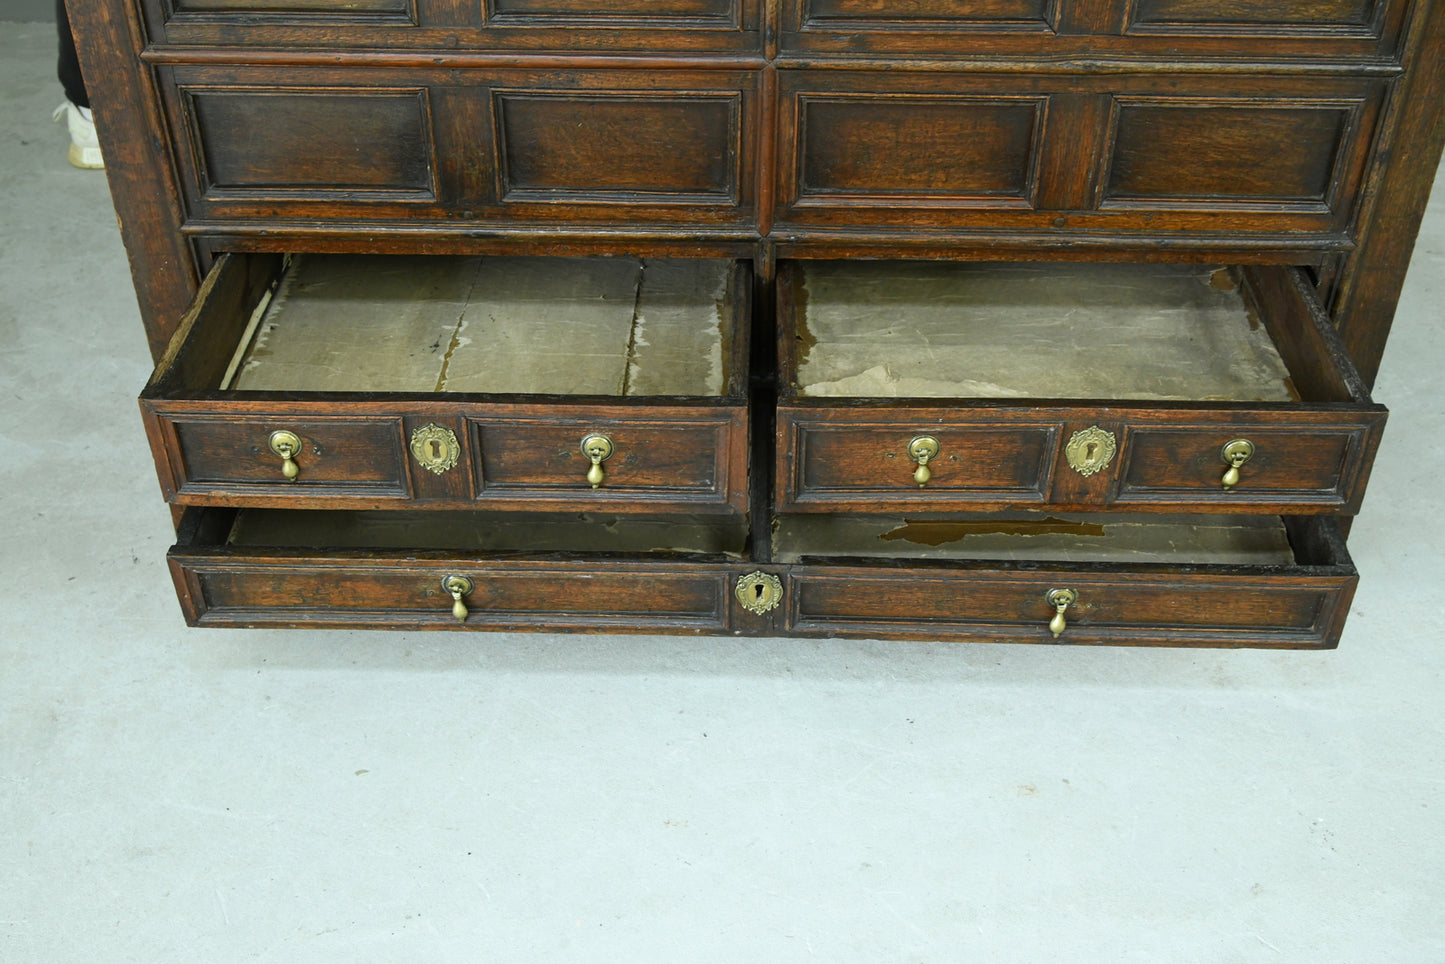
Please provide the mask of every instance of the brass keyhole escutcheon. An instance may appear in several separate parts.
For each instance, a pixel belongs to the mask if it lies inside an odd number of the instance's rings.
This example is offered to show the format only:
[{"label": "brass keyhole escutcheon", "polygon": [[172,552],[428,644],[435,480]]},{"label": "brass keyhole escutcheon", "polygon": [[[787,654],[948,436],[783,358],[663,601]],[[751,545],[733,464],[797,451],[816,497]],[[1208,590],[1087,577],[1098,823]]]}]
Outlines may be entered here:
[{"label": "brass keyhole escutcheon", "polygon": [[934,437],[925,435],[913,438],[909,443],[907,449],[910,458],[917,463],[917,468],[913,474],[914,480],[920,488],[925,487],[932,477],[932,471],[928,467],[929,463],[935,459],[941,450],[940,442]]},{"label": "brass keyhole escutcheon", "polygon": [[1221,480],[1222,487],[1227,490],[1231,489],[1239,483],[1240,479],[1239,469],[1251,458],[1255,451],[1255,446],[1250,440],[1241,438],[1228,442],[1221,451],[1221,458],[1229,467],[1225,472]]},{"label": "brass keyhole escutcheon", "polygon": [[614,447],[612,441],[607,436],[600,434],[589,434],[581,440],[581,451],[589,460],[591,465],[585,477],[593,489],[599,488],[605,480],[605,472],[601,465],[613,455]]},{"label": "brass keyhole escutcheon", "polygon": [[299,467],[295,461],[295,456],[299,453],[301,446],[300,438],[294,432],[279,430],[270,434],[268,441],[268,447],[276,455],[282,458],[282,474],[289,481],[295,481],[299,474]]},{"label": "brass keyhole escutcheon", "polygon": [[1117,444],[1113,434],[1096,425],[1073,434],[1066,445],[1065,450],[1066,459],[1071,467],[1085,477],[1092,476],[1107,467],[1115,455]]},{"label": "brass keyhole escutcheon", "polygon": [[442,587],[453,599],[452,613],[458,622],[464,622],[470,613],[464,601],[463,597],[471,593],[475,588],[472,580],[466,576],[456,575],[450,575],[443,578]]},{"label": "brass keyhole escutcheon", "polygon": [[1070,589],[1051,589],[1046,594],[1046,601],[1056,611],[1048,624],[1048,628],[1056,639],[1061,636],[1067,627],[1065,613],[1068,607],[1077,601],[1077,593]]},{"label": "brass keyhole escutcheon", "polygon": [[421,466],[437,475],[441,475],[456,465],[460,456],[460,445],[454,432],[433,423],[429,423],[414,431],[411,439],[410,448],[414,457]]},{"label": "brass keyhole escutcheon", "polygon": [[749,611],[759,615],[765,614],[778,606],[782,598],[783,592],[781,580],[777,576],[758,570],[739,577],[735,586],[735,596],[743,607]]}]

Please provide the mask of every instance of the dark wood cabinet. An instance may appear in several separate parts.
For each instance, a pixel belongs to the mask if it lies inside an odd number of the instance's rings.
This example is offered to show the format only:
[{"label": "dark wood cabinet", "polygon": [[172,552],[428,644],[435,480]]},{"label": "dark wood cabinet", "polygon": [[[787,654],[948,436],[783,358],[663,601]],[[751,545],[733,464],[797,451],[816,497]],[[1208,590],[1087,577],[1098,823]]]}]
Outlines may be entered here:
[{"label": "dark wood cabinet", "polygon": [[1337,644],[1357,579],[1342,534],[1360,507],[1387,414],[1369,395],[1445,131],[1445,4],[1437,0],[1333,0],[1292,5],[1184,0],[413,0],[100,0],[72,11],[156,370],[140,401],[163,492],[179,519],[170,565],[186,619],[196,625],[438,628],[827,636],[1152,645],[1327,647]]}]

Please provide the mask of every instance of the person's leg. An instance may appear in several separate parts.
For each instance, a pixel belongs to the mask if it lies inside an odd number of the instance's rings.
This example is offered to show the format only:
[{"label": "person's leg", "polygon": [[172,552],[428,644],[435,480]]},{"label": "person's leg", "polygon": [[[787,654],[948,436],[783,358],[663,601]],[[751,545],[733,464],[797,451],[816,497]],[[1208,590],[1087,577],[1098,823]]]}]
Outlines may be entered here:
[{"label": "person's leg", "polygon": [[58,76],[68,100],[78,107],[89,108],[89,100],[79,65],[64,0],[56,0],[56,17],[59,41]]}]

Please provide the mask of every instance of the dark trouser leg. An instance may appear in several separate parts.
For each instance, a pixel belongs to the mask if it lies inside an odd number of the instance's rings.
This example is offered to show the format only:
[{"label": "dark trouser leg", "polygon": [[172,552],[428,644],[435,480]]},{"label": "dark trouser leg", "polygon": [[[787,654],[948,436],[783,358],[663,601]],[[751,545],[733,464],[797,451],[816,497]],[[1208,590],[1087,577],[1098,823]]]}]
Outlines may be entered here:
[{"label": "dark trouser leg", "polygon": [[56,0],[56,16],[59,41],[58,76],[64,88],[67,98],[79,107],[89,107],[89,100],[79,66],[74,41],[72,37],[64,0]]}]

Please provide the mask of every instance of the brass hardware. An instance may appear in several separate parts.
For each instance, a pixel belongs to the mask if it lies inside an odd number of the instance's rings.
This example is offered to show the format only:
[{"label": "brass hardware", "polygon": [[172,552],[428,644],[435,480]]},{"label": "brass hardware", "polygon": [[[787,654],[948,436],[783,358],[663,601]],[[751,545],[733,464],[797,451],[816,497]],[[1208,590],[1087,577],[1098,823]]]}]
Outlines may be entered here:
[{"label": "brass hardware", "polygon": [[469,577],[457,575],[451,575],[443,578],[442,587],[453,599],[452,613],[458,622],[465,622],[469,614],[468,609],[463,600],[464,596],[471,593],[474,589],[474,583]]},{"label": "brass hardware", "polygon": [[456,465],[460,455],[460,446],[456,435],[453,431],[431,423],[414,430],[410,444],[411,453],[423,467],[437,475],[441,475]]},{"label": "brass hardware", "polygon": [[1068,464],[1080,474],[1086,477],[1093,475],[1107,467],[1116,452],[1116,440],[1113,434],[1100,428],[1097,425],[1074,433],[1066,444],[1065,453]]},{"label": "brass hardware", "polygon": [[921,489],[932,479],[932,473],[927,464],[937,457],[941,449],[940,444],[935,437],[925,435],[913,438],[908,445],[908,455],[919,465],[912,476]]},{"label": "brass hardware", "polygon": [[783,592],[781,580],[777,576],[758,570],[739,577],[735,586],[735,596],[744,608],[756,614],[764,614],[777,607],[782,598]]},{"label": "brass hardware", "polygon": [[1225,490],[1231,489],[1241,481],[1239,469],[1254,455],[1255,447],[1251,441],[1242,438],[1229,441],[1221,451],[1221,459],[1229,465],[1220,482]]},{"label": "brass hardware", "polygon": [[277,430],[270,435],[268,441],[268,447],[275,454],[283,459],[282,468],[282,474],[289,481],[295,481],[299,474],[299,467],[294,459],[301,449],[301,440],[297,435],[289,431]]},{"label": "brass hardware", "polygon": [[601,486],[605,478],[605,473],[601,465],[613,454],[614,447],[612,441],[607,436],[599,434],[589,434],[581,440],[581,451],[590,460],[591,466],[588,471],[586,477],[592,488],[597,488]]},{"label": "brass hardware", "polygon": [[1051,589],[1046,594],[1046,601],[1055,610],[1055,614],[1049,622],[1048,627],[1056,639],[1065,631],[1067,625],[1065,614],[1066,609],[1077,601],[1077,593],[1070,589]]}]

